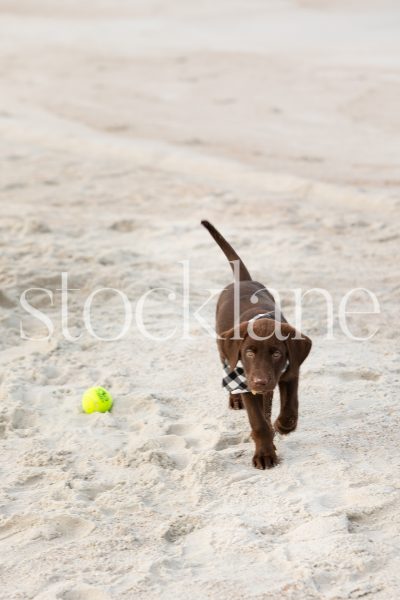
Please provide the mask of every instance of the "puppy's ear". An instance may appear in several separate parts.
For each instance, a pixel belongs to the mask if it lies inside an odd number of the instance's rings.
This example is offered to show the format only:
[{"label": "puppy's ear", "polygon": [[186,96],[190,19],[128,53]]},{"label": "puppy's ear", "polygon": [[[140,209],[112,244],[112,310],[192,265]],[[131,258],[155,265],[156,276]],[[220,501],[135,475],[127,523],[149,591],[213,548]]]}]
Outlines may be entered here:
[{"label": "puppy's ear", "polygon": [[235,368],[239,359],[240,351],[243,340],[247,333],[248,321],[240,323],[239,328],[233,328],[224,332],[219,335],[218,344],[222,358],[227,360],[231,369]]},{"label": "puppy's ear", "polygon": [[288,351],[289,369],[297,371],[307,357],[311,350],[312,344],[311,339],[298,331],[288,324],[284,323],[281,328],[283,335],[288,337],[285,342]]}]

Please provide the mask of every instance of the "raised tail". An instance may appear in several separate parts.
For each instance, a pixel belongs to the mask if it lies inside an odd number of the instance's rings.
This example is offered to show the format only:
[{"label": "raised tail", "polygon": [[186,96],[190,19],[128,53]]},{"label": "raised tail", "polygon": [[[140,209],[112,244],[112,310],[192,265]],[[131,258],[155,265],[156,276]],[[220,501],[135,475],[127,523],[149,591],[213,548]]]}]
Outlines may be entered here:
[{"label": "raised tail", "polygon": [[246,267],[239,256],[232,247],[225,239],[216,229],[213,225],[206,220],[202,220],[201,223],[209,232],[210,234],[222,250],[230,263],[233,272],[236,277],[237,267],[235,272],[235,263],[232,262],[237,260],[236,265],[239,264],[239,281],[245,281],[252,280],[252,278],[248,271]]}]

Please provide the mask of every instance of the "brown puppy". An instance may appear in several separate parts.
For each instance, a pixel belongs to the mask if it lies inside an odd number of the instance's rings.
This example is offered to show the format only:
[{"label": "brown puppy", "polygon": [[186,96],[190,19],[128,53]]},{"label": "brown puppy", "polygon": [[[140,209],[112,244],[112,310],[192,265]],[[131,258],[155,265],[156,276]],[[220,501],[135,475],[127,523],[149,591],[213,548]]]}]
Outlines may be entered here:
[{"label": "brown puppy", "polygon": [[278,462],[273,442],[274,430],[271,423],[271,407],[274,388],[279,384],[280,396],[280,413],[274,425],[275,429],[282,434],[288,434],[296,428],[298,419],[298,390],[299,368],[311,350],[311,340],[290,326],[277,308],[273,297],[261,283],[253,281],[247,269],[238,255],[218,231],[207,221],[202,221],[202,225],[209,231],[230,262],[235,276],[235,282],[227,286],[222,292],[218,300],[216,312],[216,331],[218,335],[217,344],[226,375],[223,381],[224,386],[230,391],[230,407],[237,409],[246,407],[255,445],[255,452],[252,465],[260,469],[270,468]]}]

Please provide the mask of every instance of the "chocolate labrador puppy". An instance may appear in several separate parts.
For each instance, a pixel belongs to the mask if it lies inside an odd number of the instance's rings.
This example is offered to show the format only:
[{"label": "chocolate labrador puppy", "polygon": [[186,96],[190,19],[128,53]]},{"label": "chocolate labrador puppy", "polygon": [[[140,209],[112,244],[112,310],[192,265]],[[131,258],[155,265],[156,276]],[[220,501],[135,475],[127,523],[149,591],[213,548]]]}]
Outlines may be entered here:
[{"label": "chocolate labrador puppy", "polygon": [[[296,429],[298,418],[298,391],[299,369],[311,350],[312,341],[289,325],[277,307],[272,295],[261,283],[253,281],[246,267],[238,255],[218,231],[207,221],[202,221],[202,225],[206,228],[224,253],[231,265],[236,280],[223,290],[218,300],[216,312],[216,320],[217,344],[224,370],[223,386],[230,392],[230,407],[234,409],[246,408],[255,444],[254,467],[261,469],[273,467],[277,462],[276,450],[273,441],[274,429],[283,434],[287,434]],[[274,424],[274,428],[271,423],[271,411],[273,392],[278,384],[280,393],[280,413]]]}]

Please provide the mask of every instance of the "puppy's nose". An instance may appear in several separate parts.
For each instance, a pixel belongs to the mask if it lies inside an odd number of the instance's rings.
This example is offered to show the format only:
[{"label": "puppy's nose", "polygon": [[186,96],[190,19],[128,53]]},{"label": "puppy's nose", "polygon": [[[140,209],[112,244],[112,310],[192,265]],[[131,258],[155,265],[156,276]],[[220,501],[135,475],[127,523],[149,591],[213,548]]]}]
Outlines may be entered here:
[{"label": "puppy's nose", "polygon": [[261,388],[266,387],[270,382],[269,378],[255,378],[254,381],[255,388],[259,386]]}]

